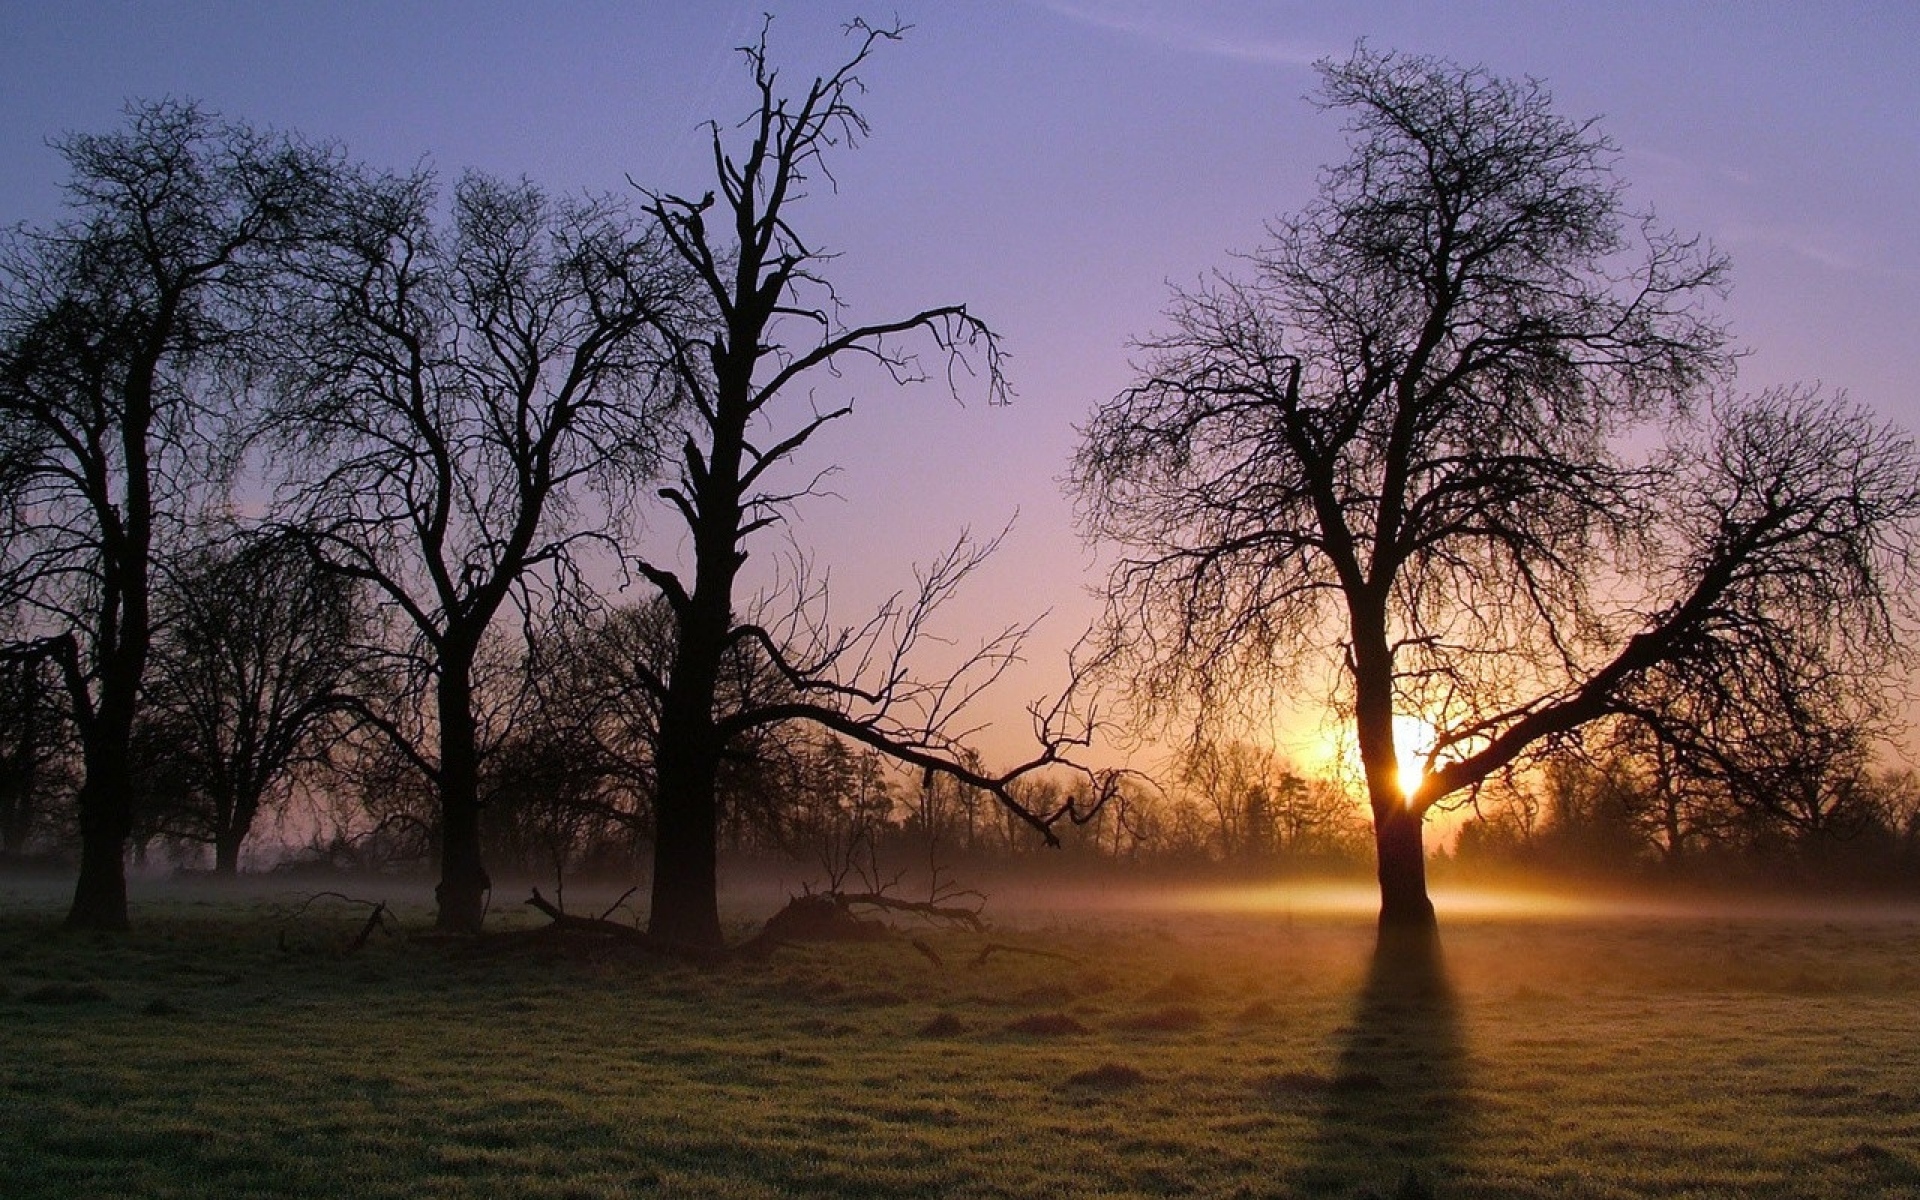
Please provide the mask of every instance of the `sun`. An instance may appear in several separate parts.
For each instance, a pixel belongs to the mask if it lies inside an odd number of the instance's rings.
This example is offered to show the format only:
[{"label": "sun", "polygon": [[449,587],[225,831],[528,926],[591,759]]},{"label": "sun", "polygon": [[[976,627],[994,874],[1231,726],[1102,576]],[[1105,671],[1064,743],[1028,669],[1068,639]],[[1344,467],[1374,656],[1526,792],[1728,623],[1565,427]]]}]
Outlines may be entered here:
[{"label": "sun", "polygon": [[1420,717],[1409,714],[1396,714],[1393,719],[1393,733],[1398,765],[1398,781],[1403,798],[1411,798],[1425,779],[1424,765],[1437,740],[1437,733],[1433,725]]},{"label": "sun", "polygon": [[[1292,743],[1308,768],[1317,769],[1364,787],[1364,772],[1351,722],[1334,719],[1330,714],[1322,717],[1320,732]],[[1433,752],[1438,736],[1435,726],[1423,717],[1406,713],[1394,715],[1392,725],[1397,762],[1396,782],[1403,798],[1413,795],[1424,780],[1427,757]],[[1287,746],[1283,739],[1275,744]]]}]

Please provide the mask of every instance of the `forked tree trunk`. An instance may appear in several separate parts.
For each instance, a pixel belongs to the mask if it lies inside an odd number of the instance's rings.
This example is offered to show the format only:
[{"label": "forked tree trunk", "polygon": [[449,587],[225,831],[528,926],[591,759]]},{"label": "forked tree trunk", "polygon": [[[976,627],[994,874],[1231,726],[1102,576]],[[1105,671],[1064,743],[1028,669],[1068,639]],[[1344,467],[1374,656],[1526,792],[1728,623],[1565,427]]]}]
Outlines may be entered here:
[{"label": "forked tree trunk", "polygon": [[214,871],[216,875],[229,878],[237,876],[240,851],[249,832],[253,815],[257,809],[257,804],[248,805],[236,799],[229,798],[216,803],[214,817]]}]

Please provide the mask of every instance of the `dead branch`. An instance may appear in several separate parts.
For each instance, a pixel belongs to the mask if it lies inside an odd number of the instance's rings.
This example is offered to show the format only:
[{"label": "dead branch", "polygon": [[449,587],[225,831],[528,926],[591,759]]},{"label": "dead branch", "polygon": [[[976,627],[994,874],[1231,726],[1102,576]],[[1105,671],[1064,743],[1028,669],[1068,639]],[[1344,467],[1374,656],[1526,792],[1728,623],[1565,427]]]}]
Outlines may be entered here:
[{"label": "dead branch", "polygon": [[620,924],[606,918],[585,917],[568,914],[550,902],[535,888],[525,904],[548,917],[551,923],[546,929],[582,933],[609,938],[664,957],[700,965],[712,965],[726,960],[730,953],[724,949],[710,949],[659,938],[635,927]]},{"label": "dead branch", "polygon": [[379,902],[369,914],[367,919],[358,933],[346,947],[345,953],[350,955],[363,948],[372,933],[377,929],[387,931],[384,921],[387,911],[387,907],[384,902]]},{"label": "dead branch", "polygon": [[876,909],[909,913],[932,920],[953,922],[976,932],[982,931],[984,926],[977,910],[963,907],[942,905],[929,901],[908,901],[877,892],[832,894],[842,906],[864,905]]},{"label": "dead branch", "polygon": [[393,929],[389,927],[391,912],[384,901],[373,901],[350,896],[336,891],[321,891],[308,896],[283,916],[277,935],[277,946],[283,951],[289,951],[288,930],[316,903],[324,899],[335,900],[351,905],[368,907],[370,911],[365,921],[357,932],[339,952],[343,955],[350,955],[362,949],[377,928],[392,935]]},{"label": "dead branch", "polygon": [[639,890],[637,885],[628,889],[606,909],[601,914],[600,920],[609,920],[614,912],[618,909]]}]

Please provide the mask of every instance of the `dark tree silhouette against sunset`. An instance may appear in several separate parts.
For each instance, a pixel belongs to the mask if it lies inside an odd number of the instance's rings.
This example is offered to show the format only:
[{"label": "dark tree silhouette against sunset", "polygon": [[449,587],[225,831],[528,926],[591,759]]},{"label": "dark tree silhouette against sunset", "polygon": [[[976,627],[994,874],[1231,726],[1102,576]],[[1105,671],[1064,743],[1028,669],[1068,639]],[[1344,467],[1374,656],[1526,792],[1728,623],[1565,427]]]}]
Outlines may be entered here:
[{"label": "dark tree silhouette against sunset", "polygon": [[[1352,155],[1323,174],[1317,201],[1275,224],[1239,270],[1174,294],[1168,331],[1144,342],[1138,382],[1098,408],[1084,430],[1074,474],[1087,532],[1124,548],[1107,584],[1110,637],[1148,716],[1221,715],[1259,688],[1296,683],[1331,654],[1364,769],[1375,834],[1383,927],[1432,928],[1421,826],[1432,807],[1592,720],[1652,703],[1672,679],[1741,670],[1764,659],[1803,670],[1897,653],[1893,604],[1903,596],[1920,496],[1920,464],[1908,439],[1837,399],[1795,390],[1744,401],[1709,397],[1732,370],[1724,332],[1703,306],[1723,285],[1725,261],[1699,240],[1668,233],[1626,205],[1612,144],[1592,125],[1555,114],[1543,87],[1436,60],[1360,49],[1347,62],[1322,64],[1321,107],[1346,115]],[[1439,733],[1419,787],[1403,793],[1395,715],[1430,721]],[[1668,424],[1668,450],[1635,458],[1625,436]]]},{"label": "dark tree silhouette against sunset", "polygon": [[[857,48],[838,69],[788,96],[768,55],[765,33],[744,51],[758,104],[742,124],[745,147],[730,150],[728,131],[716,125],[711,143],[716,189],[697,199],[650,192],[649,211],[703,293],[704,321],[658,326],[675,347],[673,369],[686,398],[679,479],[660,492],[687,531],[692,560],[689,569],[642,559],[637,568],[664,599],[674,621],[673,654],[665,672],[647,681],[658,702],[656,828],[650,933],[667,941],[706,947],[721,943],[716,887],[717,776],[729,743],[775,723],[808,721],[926,772],[944,773],[986,790],[1046,839],[1061,817],[1082,818],[1072,799],[1045,813],[1028,810],[1007,787],[1015,778],[1056,762],[1075,741],[1055,726],[1064,709],[1034,712],[1040,748],[1032,760],[992,777],[968,765],[950,727],[961,709],[1015,659],[1023,631],[1016,626],[989,637],[958,671],[930,681],[916,676],[910,662],[929,620],[995,547],[963,536],[920,574],[913,595],[888,603],[862,627],[837,631],[824,620],[825,594],[806,580],[794,581],[774,614],[749,612],[738,584],[752,538],[784,521],[794,503],[816,493],[819,476],[795,465],[820,432],[852,414],[852,403],[824,404],[809,389],[861,364],[897,385],[922,381],[926,372],[903,338],[944,357],[949,379],[978,375],[992,404],[1006,398],[997,336],[962,304],[941,305],[886,319],[850,325],[825,270],[832,256],[816,248],[793,223],[810,187],[830,181],[826,158],[865,136],[858,71],[875,48],[904,32],[855,22],[847,30]],[[729,708],[715,705],[727,663],[742,652],[766,659],[787,688],[780,700]]]}]

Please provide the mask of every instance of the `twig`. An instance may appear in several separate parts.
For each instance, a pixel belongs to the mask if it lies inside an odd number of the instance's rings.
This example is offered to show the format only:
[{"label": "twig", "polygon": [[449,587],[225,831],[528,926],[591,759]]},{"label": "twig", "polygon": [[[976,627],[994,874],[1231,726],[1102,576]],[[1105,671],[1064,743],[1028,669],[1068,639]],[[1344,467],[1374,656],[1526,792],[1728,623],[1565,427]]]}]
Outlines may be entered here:
[{"label": "twig", "polygon": [[610,919],[613,913],[619,909],[638,889],[637,885],[628,889],[601,914],[600,919],[604,921]]},{"label": "twig", "polygon": [[362,948],[376,928],[385,930],[384,918],[387,912],[387,908],[384,902],[379,902],[375,907],[358,933],[346,948],[345,953],[351,955]]},{"label": "twig", "polygon": [[323,899],[334,899],[351,905],[370,906],[371,911],[357,933],[340,952],[344,955],[350,955],[362,949],[376,929],[391,931],[386,924],[391,914],[385,901],[373,901],[351,896],[335,891],[321,891],[307,897],[282,919],[277,935],[277,947],[285,953],[291,950],[287,935],[289,926],[302,917],[313,904]]}]

